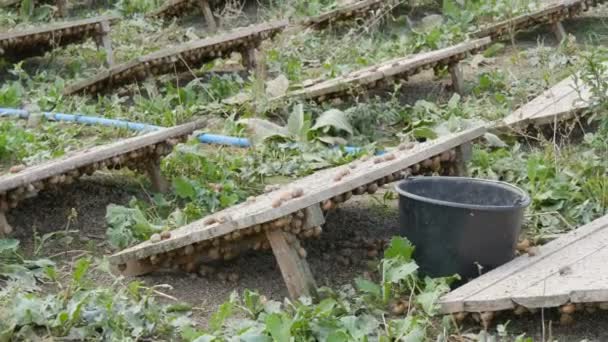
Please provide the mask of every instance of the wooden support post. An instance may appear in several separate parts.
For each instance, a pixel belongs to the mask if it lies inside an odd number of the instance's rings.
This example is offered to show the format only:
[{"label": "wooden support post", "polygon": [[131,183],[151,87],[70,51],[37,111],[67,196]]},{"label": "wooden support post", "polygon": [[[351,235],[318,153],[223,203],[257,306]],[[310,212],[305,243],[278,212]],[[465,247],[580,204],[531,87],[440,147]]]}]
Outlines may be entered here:
[{"label": "wooden support post", "polygon": [[113,52],[112,48],[110,32],[111,30],[109,21],[101,21],[101,28],[102,30],[100,35],[99,40],[102,43],[97,46],[102,45],[106,53],[106,64],[108,68],[112,67],[114,63]]},{"label": "wooden support post", "polygon": [[565,30],[561,21],[557,21],[557,22],[552,23],[552,30],[557,39],[560,43],[567,39],[567,34]]},{"label": "wooden support post", "polygon": [[199,0],[199,5],[204,16],[207,26],[209,30],[210,31],[214,33],[217,31],[217,25],[212,11],[208,0]]},{"label": "wooden support post", "polygon": [[58,10],[58,15],[63,18],[66,18],[68,14],[67,11],[67,0],[57,0],[56,2]]},{"label": "wooden support post", "polygon": [[292,299],[297,299],[303,296],[316,296],[316,285],[308,264],[299,254],[295,246],[288,243],[285,232],[280,229],[266,231],[266,235],[269,241],[287,287],[289,294]]},{"label": "wooden support post", "polygon": [[0,210],[0,238],[4,237],[9,234],[13,231],[12,227],[8,222],[6,218],[6,212],[2,210]]},{"label": "wooden support post", "polygon": [[319,204],[318,203],[305,209],[305,215],[306,219],[302,228],[306,229],[314,227],[323,225],[325,222],[325,216]]},{"label": "wooden support post", "polygon": [[160,159],[155,159],[150,161],[148,167],[148,173],[151,183],[153,191],[161,193],[166,193],[169,189],[169,184],[167,180],[162,176],[160,166]]},{"label": "wooden support post", "polygon": [[244,67],[250,71],[255,71],[257,63],[256,58],[256,49],[252,48],[249,48],[241,50],[242,63]]},{"label": "wooden support post", "polygon": [[468,176],[467,162],[469,161],[472,155],[472,145],[470,142],[466,142],[456,148],[456,175],[459,176],[464,177]]},{"label": "wooden support post", "polygon": [[455,64],[450,64],[449,69],[451,77],[453,90],[457,93],[461,95],[463,95],[464,91],[464,81],[462,71],[462,67],[461,69],[460,63],[453,63]]}]

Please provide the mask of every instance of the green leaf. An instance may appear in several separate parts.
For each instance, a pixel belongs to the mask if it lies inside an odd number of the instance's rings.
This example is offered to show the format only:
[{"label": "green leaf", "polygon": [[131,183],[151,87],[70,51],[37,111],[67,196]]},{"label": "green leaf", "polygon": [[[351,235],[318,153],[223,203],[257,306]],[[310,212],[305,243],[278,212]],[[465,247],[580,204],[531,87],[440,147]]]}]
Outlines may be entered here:
[{"label": "green leaf", "polygon": [[274,341],[279,342],[289,342],[291,337],[291,329],[292,323],[289,319],[285,318],[279,314],[274,313],[267,316],[265,321],[267,330],[271,335]]},{"label": "green leaf", "polygon": [[385,282],[392,283],[397,283],[406,279],[411,275],[418,269],[418,265],[414,262],[404,262],[399,259],[383,259],[383,278]]},{"label": "green leaf", "polygon": [[229,301],[222,304],[218,309],[211,317],[209,322],[209,326],[212,331],[219,331],[222,327],[224,323],[232,314],[234,305]]},{"label": "green leaf", "polygon": [[484,134],[485,141],[486,140],[487,141],[489,146],[494,147],[507,147],[508,145],[504,142],[497,136],[494,134],[488,132]]},{"label": "green leaf", "polygon": [[437,138],[437,134],[434,130],[429,127],[417,127],[412,130],[412,135],[417,139],[433,139]]},{"label": "green leaf", "polygon": [[442,11],[443,14],[450,17],[455,18],[459,17],[460,11],[461,11],[459,7],[457,5],[454,0],[443,0]]},{"label": "green leaf", "polygon": [[402,237],[393,237],[389,245],[384,254],[384,257],[389,259],[398,257],[402,257],[406,261],[410,261],[415,248],[408,240]]},{"label": "green leaf", "polygon": [[196,189],[192,183],[188,180],[180,176],[173,179],[173,187],[175,191],[176,195],[184,199],[195,200],[196,198]]},{"label": "green leaf", "polygon": [[294,108],[288,119],[287,128],[291,136],[296,137],[296,140],[301,141],[306,141],[306,136],[307,132],[304,130],[305,122],[304,113],[302,104],[296,104]]},{"label": "green leaf", "polygon": [[381,290],[382,292],[381,286],[364,278],[358,277],[355,280],[355,284],[357,289],[362,292],[370,294],[379,297],[381,294]]},{"label": "green leaf", "polygon": [[17,252],[20,242],[19,240],[15,239],[0,239],[0,254],[11,253],[13,254]]},{"label": "green leaf", "polygon": [[353,129],[350,123],[346,114],[340,110],[336,109],[331,109],[321,114],[311,129],[312,130],[327,129],[332,128],[339,131],[344,131],[351,135],[353,134]]},{"label": "green leaf", "polygon": [[372,335],[379,326],[380,322],[374,317],[368,314],[363,314],[358,316],[345,316],[340,318],[340,321],[354,339],[355,340],[360,340],[366,336]]},{"label": "green leaf", "polygon": [[487,58],[493,57],[495,56],[503,50],[504,50],[505,46],[504,44],[500,43],[495,43],[493,44],[483,52],[483,56]]},{"label": "green leaf", "polygon": [[329,342],[347,342],[349,341],[349,337],[347,333],[343,331],[339,330],[338,331],[334,331],[330,333],[327,337],[326,341]]},{"label": "green leaf", "polygon": [[289,132],[287,128],[278,125],[267,120],[252,118],[247,119],[240,119],[237,123],[246,125],[246,129],[255,145],[263,142],[268,139],[272,138],[289,139]]},{"label": "green leaf", "polygon": [[91,260],[87,258],[82,258],[77,260],[74,267],[73,276],[73,280],[75,285],[80,285],[90,266],[91,262]]}]

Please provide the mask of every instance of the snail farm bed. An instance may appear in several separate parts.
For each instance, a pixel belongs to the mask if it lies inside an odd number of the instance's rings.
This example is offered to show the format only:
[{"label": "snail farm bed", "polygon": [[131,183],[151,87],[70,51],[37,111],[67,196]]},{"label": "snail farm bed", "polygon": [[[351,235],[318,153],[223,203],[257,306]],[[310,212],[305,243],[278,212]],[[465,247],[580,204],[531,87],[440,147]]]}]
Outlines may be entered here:
[{"label": "snail farm bed", "polygon": [[130,83],[143,80],[150,75],[160,75],[175,72],[187,71],[200,66],[222,56],[229,56],[233,52],[242,53],[244,65],[252,70],[255,66],[255,50],[264,40],[272,38],[287,26],[287,21],[278,21],[276,22],[268,23],[242,28],[230,33],[209,38],[191,41],[177,46],[171,47],[137,58],[104,71],[92,78],[77,83],[67,87],[64,92],[66,95],[78,93],[89,93],[93,94],[118,87]]},{"label": "snail farm bed", "polygon": [[365,160],[358,160],[346,165],[317,172],[271,193],[259,196],[195,222],[172,231],[168,237],[160,241],[148,241],[111,256],[110,261],[121,273],[129,275],[144,274],[165,266],[180,266],[187,271],[193,271],[199,257],[214,260],[235,258],[243,248],[264,249],[272,247],[291,296],[296,297],[314,291],[314,282],[304,258],[306,253],[299,245],[298,239],[319,236],[321,228],[315,228],[323,222],[315,215],[320,209],[329,210],[339,203],[346,201],[354,194],[374,193],[380,185],[401,179],[406,173],[417,174],[432,171],[455,175],[461,173],[468,154],[469,142],[486,132],[483,125],[459,133],[453,134],[422,144],[407,146],[402,145],[384,156]]},{"label": "snail farm bed", "polygon": [[82,176],[89,175],[100,169],[119,169],[125,167],[149,174],[154,188],[160,191],[166,186],[160,172],[160,158],[170,153],[176,144],[187,139],[187,136],[204,125],[204,121],[198,121],[131,138],[74,152],[64,157],[26,168],[16,173],[6,174],[0,177],[0,236],[10,233],[12,229],[6,219],[6,211],[16,207],[21,200],[34,196],[45,189],[57,187],[70,184]]},{"label": "snail farm bed", "polygon": [[113,55],[110,37],[110,24],[118,20],[118,16],[101,16],[82,20],[70,21],[54,24],[32,29],[4,33],[0,33],[0,56],[12,61],[18,61],[29,57],[41,55],[55,48],[83,42],[90,38],[96,39],[98,46],[103,46],[106,51],[108,67],[113,64]]}]

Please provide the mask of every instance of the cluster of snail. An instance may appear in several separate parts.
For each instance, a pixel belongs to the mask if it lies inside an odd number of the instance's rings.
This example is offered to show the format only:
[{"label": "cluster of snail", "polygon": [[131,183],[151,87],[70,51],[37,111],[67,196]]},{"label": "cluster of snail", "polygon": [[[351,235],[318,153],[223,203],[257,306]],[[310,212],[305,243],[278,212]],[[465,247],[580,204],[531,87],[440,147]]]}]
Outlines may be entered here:
[{"label": "cluster of snail", "polygon": [[[506,310],[501,311],[471,312],[473,313],[463,312],[453,313],[452,316],[457,323],[461,324],[466,322],[469,317],[473,321],[480,324],[484,329],[488,329],[492,324],[495,318],[504,313],[513,312],[511,313],[517,316],[521,316],[529,314],[535,314],[540,312],[541,308],[527,308],[520,305],[516,305],[511,312]],[[557,312],[559,315],[559,323],[563,326],[568,326],[574,324],[574,315],[576,312],[593,314],[599,310],[608,311],[608,302],[591,302],[589,303],[567,303],[557,308]]]},{"label": "cluster of snail", "polygon": [[[575,2],[554,12],[545,14],[541,17],[531,17],[523,21],[516,24],[516,29],[519,30],[526,29],[542,23],[552,23],[559,22],[567,18],[571,18],[592,7],[605,2],[605,0],[585,0],[583,1]],[[494,38],[502,37],[506,35],[510,35],[514,30],[514,24],[507,22],[490,32],[487,33]]]},{"label": "cluster of snail", "polygon": [[101,23],[91,23],[83,25],[61,28],[55,30],[24,35],[17,35],[0,40],[0,49],[6,51],[17,52],[21,50],[30,50],[32,47],[47,46],[53,45],[57,42],[71,42],[84,40],[88,37],[96,36],[103,33]]},{"label": "cluster of snail", "polygon": [[[91,175],[96,171],[104,168],[117,170],[125,167],[142,172],[147,171],[151,160],[155,160],[171,153],[174,145],[187,140],[187,136],[183,136],[169,139],[163,142],[151,145],[103,160],[99,161],[59,174],[40,180],[0,193],[0,211],[5,212],[17,206],[20,201],[27,198],[33,197],[43,190],[73,183],[76,180],[85,175]],[[23,165],[16,165],[9,169],[10,173],[17,174],[28,169]]]},{"label": "cluster of snail", "polygon": [[[300,239],[320,238],[322,231],[321,227],[308,224],[308,215],[303,209],[293,213],[265,223],[230,232],[221,236],[191,244],[163,253],[156,254],[139,261],[163,268],[179,268],[190,273],[198,273],[204,277],[214,273],[214,268],[207,263],[215,261],[229,261],[250,250],[259,251],[270,250],[270,244],[266,236],[266,232],[278,229],[284,230],[288,243],[295,245],[300,256],[306,258],[307,252],[300,244]],[[219,216],[206,219],[203,224],[207,226],[229,222],[231,218],[227,216]],[[162,234],[154,235],[148,240],[153,244],[172,237],[170,231]],[[122,271],[126,269],[126,264],[120,264],[117,268]],[[232,276],[228,278],[236,278]]]},{"label": "cluster of snail", "polygon": [[104,89],[129,83],[135,80],[141,81],[150,75],[161,75],[178,71],[178,72],[185,71],[193,67],[197,67],[214,59],[224,56],[228,56],[233,52],[241,52],[244,50],[256,48],[266,39],[271,38],[284,28],[276,27],[244,34],[238,38],[215,43],[184,51],[179,54],[162,56],[157,58],[144,59],[142,62],[118,72],[112,74],[107,78],[86,85],[80,90],[82,91],[94,94]]},{"label": "cluster of snail", "polygon": [[[468,53],[475,54],[485,49],[486,45],[482,45],[474,48],[468,51],[452,55],[439,60],[432,60],[427,63],[404,70],[398,74],[390,76],[384,77],[378,80],[366,83],[356,84],[366,89],[373,89],[391,83],[396,79],[400,79],[406,81],[412,76],[418,74],[424,70],[431,69],[438,69],[453,65],[466,58]],[[317,96],[313,96],[317,102],[331,101],[335,103],[339,103],[352,95],[353,89],[347,86],[343,91],[339,91]],[[353,74],[342,76],[343,82],[349,82],[349,80],[357,80],[359,71]],[[379,64],[376,69],[382,68],[384,69],[389,66],[386,64]],[[329,87],[333,87],[337,80],[333,80],[327,83]],[[395,61],[391,67],[399,67],[399,61]],[[315,85],[312,89],[317,90],[320,85]],[[374,72],[374,70],[369,70],[369,72]]]},{"label": "cluster of snail", "polygon": [[[270,230],[280,229],[284,231],[290,244],[295,244],[299,255],[305,259],[307,252],[300,244],[300,240],[313,239],[320,239],[323,229],[310,221],[306,210],[299,210],[268,222],[233,231],[224,235],[190,244],[167,252],[161,252],[138,261],[160,267],[171,268],[177,267],[189,272],[210,273],[209,269],[204,267],[205,272],[200,272],[199,265],[213,261],[229,261],[250,250],[270,250],[270,245],[265,233]],[[326,213],[349,199],[354,195],[373,194],[382,186],[400,179],[408,175],[425,174],[431,172],[455,173],[453,166],[457,159],[456,149],[451,149],[413,165],[401,171],[395,172],[362,186],[335,196],[320,203],[321,210]],[[397,158],[396,153],[414,148],[416,143],[402,143],[393,151],[377,157],[364,156],[358,161],[337,170],[333,176],[333,182],[343,182],[364,163],[368,162],[373,166],[393,161]],[[340,264],[347,265],[353,262],[352,254],[355,249],[363,249],[367,257],[376,258],[389,241],[381,240],[360,239],[344,245],[337,260]],[[269,185],[265,190],[272,198],[270,206],[277,209],[292,200],[304,196],[306,190],[297,187],[282,192],[279,186]],[[233,221],[230,216],[220,213],[204,220],[202,225],[207,227]],[[171,236],[169,232],[164,236],[160,235],[151,237],[150,243],[157,243]],[[256,197],[249,197],[246,203],[256,202]],[[124,270],[126,265],[119,265],[119,269]]]}]

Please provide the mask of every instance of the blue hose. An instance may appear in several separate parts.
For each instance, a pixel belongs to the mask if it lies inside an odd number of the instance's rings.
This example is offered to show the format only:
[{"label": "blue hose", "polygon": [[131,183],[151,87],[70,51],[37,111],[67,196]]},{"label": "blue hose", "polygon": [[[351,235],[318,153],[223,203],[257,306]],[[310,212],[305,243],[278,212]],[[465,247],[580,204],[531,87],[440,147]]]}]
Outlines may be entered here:
[{"label": "blue hose", "polygon": [[[161,129],[162,127],[153,125],[129,122],[124,120],[100,118],[101,117],[94,117],[77,114],[70,114],[58,113],[44,112],[42,113],[49,121],[61,121],[72,122],[89,125],[99,125],[112,127],[125,128],[131,130],[140,132],[145,131],[151,131]],[[13,116],[25,119],[29,118],[29,113],[25,110],[6,108],[0,108],[0,116]]]},{"label": "blue hose", "polygon": [[[130,122],[125,120],[101,118],[77,114],[71,114],[44,112],[42,113],[49,121],[63,121],[89,125],[100,125],[112,127],[118,127],[140,132],[151,131],[161,129],[164,127],[154,125]],[[249,139],[222,135],[203,133],[197,137],[200,143],[233,146],[246,148],[251,146]],[[19,109],[7,108],[0,108],[0,117],[5,116],[12,116],[27,119],[29,115],[28,111]],[[347,153],[359,153],[362,149],[359,147],[345,146],[344,149]],[[385,151],[379,151],[375,154],[381,155]]]}]

